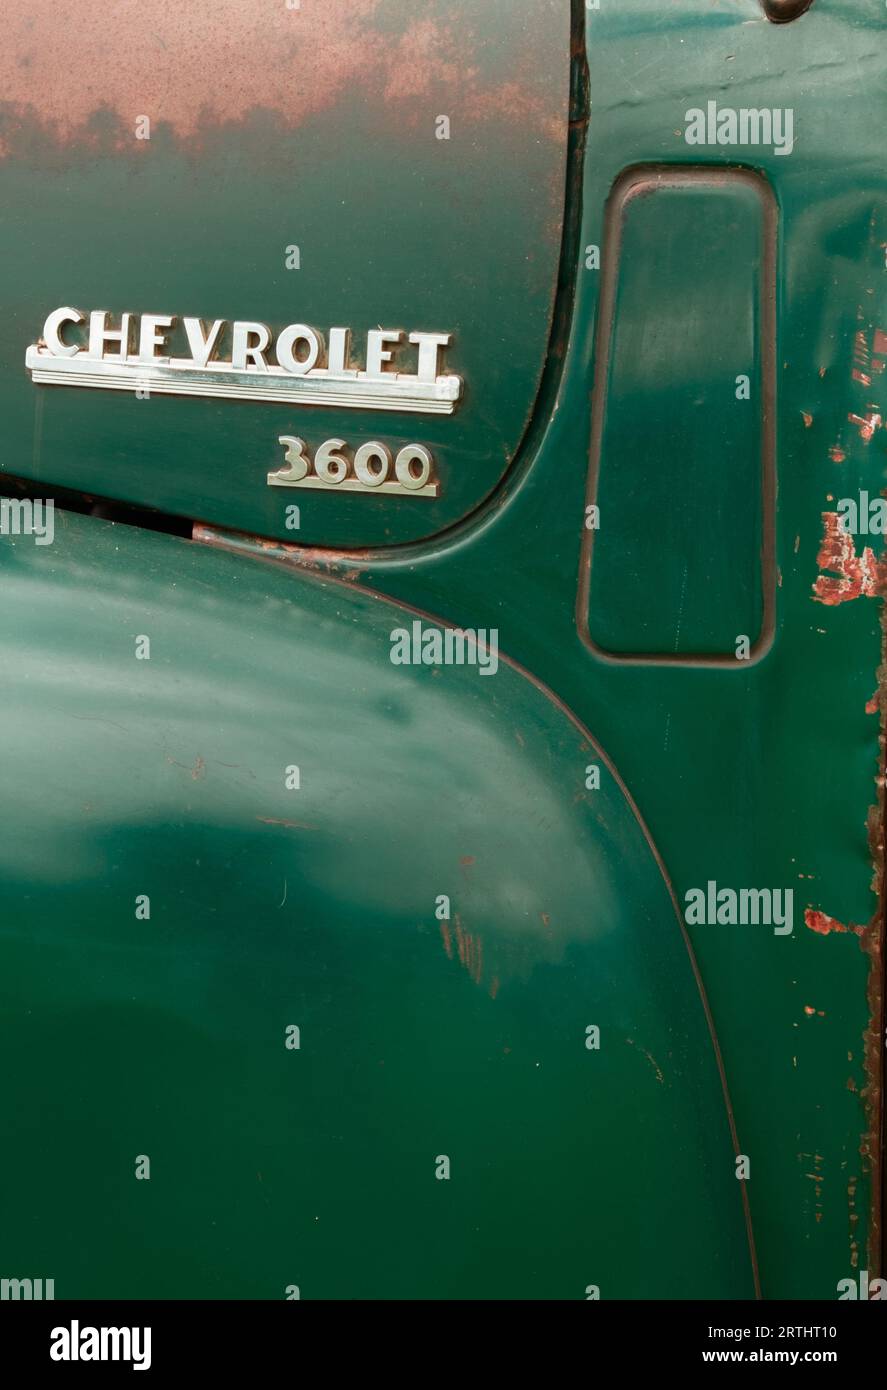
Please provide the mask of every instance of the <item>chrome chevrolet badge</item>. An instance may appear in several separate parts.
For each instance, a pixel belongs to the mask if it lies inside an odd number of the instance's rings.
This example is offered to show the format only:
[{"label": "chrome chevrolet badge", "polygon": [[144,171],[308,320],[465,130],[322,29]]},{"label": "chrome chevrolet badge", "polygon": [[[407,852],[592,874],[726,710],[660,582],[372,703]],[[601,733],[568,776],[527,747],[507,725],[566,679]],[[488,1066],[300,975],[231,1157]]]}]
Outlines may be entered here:
[{"label": "chrome chevrolet badge", "polygon": [[[48,314],[40,341],[26,349],[26,364],[34,382],[49,384],[276,402],[443,414],[452,413],[462,393],[461,377],[440,372],[442,354],[451,342],[452,334],[375,329],[367,332],[362,367],[353,364],[350,329],[331,327],[326,341],[322,333],[306,324],[288,324],[275,337],[265,323],[184,318],[169,315],[122,313],[115,327],[107,310],[87,313],[65,306]],[[169,341],[178,335],[190,355],[168,356]],[[410,354],[412,371],[399,370],[398,358]],[[88,324],[86,341],[76,341],[77,325]]]}]

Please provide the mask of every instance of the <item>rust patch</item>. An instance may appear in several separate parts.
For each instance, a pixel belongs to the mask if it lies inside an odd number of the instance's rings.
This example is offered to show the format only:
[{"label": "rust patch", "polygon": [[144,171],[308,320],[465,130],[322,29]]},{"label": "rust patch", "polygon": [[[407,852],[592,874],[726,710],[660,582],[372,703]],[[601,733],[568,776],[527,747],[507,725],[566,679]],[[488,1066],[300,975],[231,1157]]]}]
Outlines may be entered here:
[{"label": "rust patch", "polygon": [[284,542],[246,535],[238,532],[229,532],[196,522],[192,528],[192,540],[237,553],[258,553],[319,575],[327,575],[352,583],[358,581],[365,572],[354,563],[370,559],[374,552],[368,549],[337,550],[332,548],[299,546]]},{"label": "rust patch", "polygon": [[[192,139],[216,124],[240,121],[258,107],[271,108],[293,126],[334,104],[348,88],[365,86],[384,58],[384,37],[371,24],[380,0],[326,0],[325,4],[290,11],[283,3],[256,9],[237,0],[214,0],[213,5],[183,5],[174,0],[118,0],[112,8],[96,0],[81,0],[76,7],[59,7],[50,0],[13,1],[11,14],[4,14],[5,37],[0,54],[0,91],[21,122],[36,118],[50,141],[59,146],[90,141],[100,112],[109,125],[119,124],[122,141],[137,151],[145,148],[131,137],[138,114],[169,125],[180,139]],[[294,80],[295,73],[309,66],[312,80]]]},{"label": "rust patch", "polygon": [[860,437],[866,444],[870,441],[877,429],[881,427],[883,422],[881,414],[872,408],[867,415],[861,416],[852,412],[848,414],[848,421],[858,427]]},{"label": "rust patch", "polygon": [[[836,919],[819,910],[807,908],[804,914],[805,925],[812,931],[820,935],[839,934],[854,934],[860,937],[866,932],[864,927],[851,924],[847,925],[843,924]],[[809,1011],[805,1007],[805,1012]]]},{"label": "rust patch", "polygon": [[383,0],[305,0],[299,9],[289,9],[282,0],[260,5],[239,0],[214,0],[211,5],[184,4],[179,0],[79,0],[75,6],[60,6],[56,0],[5,0],[0,51],[0,90],[12,119],[10,137],[14,142],[17,125],[37,122],[44,137],[58,147],[96,140],[96,120],[117,141],[138,152],[148,143],[134,140],[134,122],[141,113],[167,125],[178,141],[200,141],[212,128],[243,122],[258,110],[273,112],[285,127],[295,127],[357,97],[364,108],[374,107],[400,131],[427,119],[430,104],[469,124],[499,119],[563,144],[568,117],[563,83],[551,83],[549,66],[539,61],[540,47],[551,43],[543,15],[532,23],[530,9],[501,37],[509,46],[509,80],[490,81],[489,38],[469,7],[458,4],[449,14],[416,16],[408,5],[399,13]]},{"label": "rust patch", "polygon": [[828,606],[833,606],[862,597],[884,597],[886,590],[883,562],[876,557],[871,547],[866,546],[859,556],[856,552],[854,537],[843,528],[837,512],[822,512],[824,534],[817,557],[819,570],[830,572],[818,575],[813,585],[814,599]]},{"label": "rust patch", "polygon": [[320,547],[302,547],[287,545],[281,546],[274,542],[259,541],[260,547],[270,552],[282,551],[282,557],[289,562],[318,573],[334,575],[348,582],[353,582],[359,579],[364,571],[359,568],[355,568],[353,562],[368,558],[371,552],[365,550],[338,550]]},{"label": "rust patch", "polygon": [[535,130],[555,143],[563,138],[564,130],[561,117],[552,113],[540,95],[528,88],[522,79],[505,82],[488,91],[476,90],[466,102],[465,109],[472,121],[485,122],[506,114],[509,122]]}]

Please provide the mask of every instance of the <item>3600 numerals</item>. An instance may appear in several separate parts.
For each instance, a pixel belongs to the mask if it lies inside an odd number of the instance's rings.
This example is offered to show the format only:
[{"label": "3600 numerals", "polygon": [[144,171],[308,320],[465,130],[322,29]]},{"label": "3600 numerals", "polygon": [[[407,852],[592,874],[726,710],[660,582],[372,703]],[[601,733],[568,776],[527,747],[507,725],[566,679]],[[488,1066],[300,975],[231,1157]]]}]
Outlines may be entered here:
[{"label": "3600 numerals", "polygon": [[268,485],[372,493],[391,493],[414,497],[437,497],[439,488],[433,456],[424,445],[407,443],[395,453],[381,441],[370,441],[353,450],[343,439],[335,438],[324,441],[313,454],[303,438],[292,436],[279,436],[279,443],[285,447],[285,464],[267,475]]}]

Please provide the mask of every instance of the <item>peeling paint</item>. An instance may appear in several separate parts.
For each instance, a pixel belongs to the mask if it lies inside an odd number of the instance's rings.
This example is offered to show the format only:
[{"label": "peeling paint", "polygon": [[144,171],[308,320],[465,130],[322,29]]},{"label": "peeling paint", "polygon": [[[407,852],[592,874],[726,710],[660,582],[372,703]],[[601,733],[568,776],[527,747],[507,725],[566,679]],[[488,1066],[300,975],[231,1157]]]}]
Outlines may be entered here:
[{"label": "peeling paint", "polygon": [[832,933],[843,934],[847,933],[862,936],[865,930],[863,926],[849,925],[844,925],[836,919],[819,910],[807,908],[804,914],[805,925],[812,931],[821,935],[828,935]]},{"label": "peeling paint", "polygon": [[886,590],[883,561],[878,559],[868,546],[857,556],[854,537],[843,529],[838,512],[823,512],[824,534],[817,557],[819,570],[830,572],[819,575],[812,586],[815,600],[832,607],[860,597],[883,597]]},{"label": "peeling paint", "polygon": [[871,440],[876,430],[882,426],[883,421],[880,413],[872,408],[867,415],[861,416],[851,412],[848,416],[848,421],[858,427],[860,438],[867,443]]}]

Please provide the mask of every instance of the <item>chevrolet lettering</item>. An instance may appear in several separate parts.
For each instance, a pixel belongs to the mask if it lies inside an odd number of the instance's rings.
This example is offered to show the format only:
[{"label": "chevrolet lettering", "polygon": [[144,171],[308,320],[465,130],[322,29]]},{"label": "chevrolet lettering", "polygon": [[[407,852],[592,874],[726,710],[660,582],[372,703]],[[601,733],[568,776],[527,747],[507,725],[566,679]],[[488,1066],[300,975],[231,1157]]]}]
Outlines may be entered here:
[{"label": "chevrolet lettering", "polygon": [[[87,312],[64,306],[49,313],[40,340],[26,349],[26,364],[35,383],[132,391],[143,389],[162,394],[217,397],[273,402],[443,414],[452,414],[463,390],[460,376],[441,372],[441,356],[451,342],[452,334],[375,328],[366,333],[362,368],[353,363],[351,329],[333,326],[326,337],[308,324],[290,323],[274,334],[264,322],[205,320],[196,317],[124,312],[117,317],[102,309]],[[171,355],[176,338],[180,343],[182,355]]]}]

